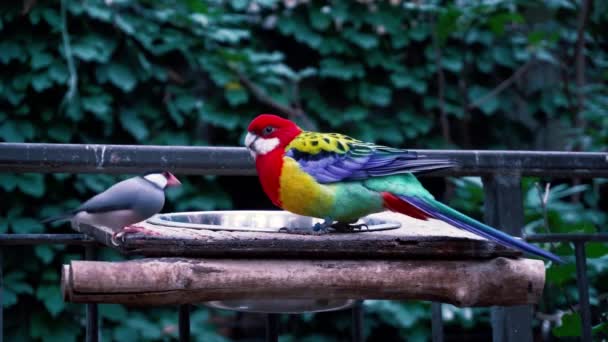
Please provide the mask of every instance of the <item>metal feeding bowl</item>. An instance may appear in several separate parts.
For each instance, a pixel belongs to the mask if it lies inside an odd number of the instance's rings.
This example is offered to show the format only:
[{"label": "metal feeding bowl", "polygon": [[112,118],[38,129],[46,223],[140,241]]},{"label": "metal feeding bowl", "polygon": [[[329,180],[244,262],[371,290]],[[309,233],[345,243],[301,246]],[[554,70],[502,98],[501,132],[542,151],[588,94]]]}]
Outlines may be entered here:
[{"label": "metal feeding bowl", "polygon": [[[284,211],[198,211],[194,212],[186,212],[158,214],[146,221],[151,224],[180,228],[232,231],[253,232],[281,233],[285,228],[292,230],[305,229],[309,230],[315,223],[324,221],[320,219],[297,215]],[[297,313],[330,311],[346,309],[352,307],[357,301],[350,299],[286,299],[250,300],[245,299],[239,300],[212,301],[201,303],[210,307],[244,312],[267,313]],[[361,218],[357,224],[364,223],[368,226],[354,231],[355,233],[396,229],[402,225],[397,222],[392,222],[372,216]]]},{"label": "metal feeding bowl", "polygon": [[[215,230],[233,231],[278,233],[284,231],[286,228],[291,230],[306,229],[310,229],[314,224],[323,222],[323,220],[305,216],[297,215],[284,211],[196,211],[194,212],[186,212],[158,214],[147,220],[148,223],[158,225],[181,228]],[[400,223],[377,218],[372,215],[361,219],[356,224],[364,223],[368,227],[362,227],[352,232],[363,232],[396,229],[400,227]]]},{"label": "metal feeding bowl", "polygon": [[288,299],[278,300],[237,300],[213,301],[202,303],[209,307],[243,312],[262,313],[287,313],[294,314],[316,312],[321,312],[341,310],[350,308],[356,304],[357,300],[329,299]]}]

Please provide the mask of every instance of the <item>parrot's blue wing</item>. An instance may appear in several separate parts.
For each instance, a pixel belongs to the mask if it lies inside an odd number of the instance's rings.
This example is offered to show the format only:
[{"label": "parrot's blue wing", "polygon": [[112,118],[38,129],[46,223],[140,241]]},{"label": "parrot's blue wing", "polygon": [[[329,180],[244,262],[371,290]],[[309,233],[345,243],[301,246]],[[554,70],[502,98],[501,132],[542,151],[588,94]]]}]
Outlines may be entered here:
[{"label": "parrot's blue wing", "polygon": [[445,159],[429,158],[420,155],[415,152],[362,142],[340,134],[330,134],[307,132],[303,132],[287,146],[285,155],[297,161],[301,168],[321,183],[328,183],[359,180],[408,172],[415,173],[427,172],[456,166],[453,162]]}]

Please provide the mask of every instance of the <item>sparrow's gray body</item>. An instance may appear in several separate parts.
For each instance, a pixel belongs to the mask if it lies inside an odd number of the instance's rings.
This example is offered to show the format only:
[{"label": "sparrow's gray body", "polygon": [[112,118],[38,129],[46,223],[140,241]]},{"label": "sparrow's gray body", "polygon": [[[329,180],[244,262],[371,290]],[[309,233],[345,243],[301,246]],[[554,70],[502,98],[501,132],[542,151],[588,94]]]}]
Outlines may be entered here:
[{"label": "sparrow's gray body", "polygon": [[141,177],[135,177],[120,182],[88,200],[72,212],[76,215],[72,219],[79,223],[88,223],[94,225],[101,225],[110,228],[115,232],[120,230],[124,227],[140,222],[156,214],[163,208],[165,200],[165,195],[164,190],[157,185]]},{"label": "sparrow's gray body", "polygon": [[91,198],[75,209],[63,215],[42,221],[49,222],[68,219],[77,224],[84,223],[96,226],[103,226],[111,229],[114,233],[137,232],[145,233],[146,228],[134,226],[134,224],[143,221],[161,211],[165,201],[165,188],[172,186],[177,186],[182,183],[169,172],[148,174],[144,176],[131,178],[117,183],[101,193]]}]

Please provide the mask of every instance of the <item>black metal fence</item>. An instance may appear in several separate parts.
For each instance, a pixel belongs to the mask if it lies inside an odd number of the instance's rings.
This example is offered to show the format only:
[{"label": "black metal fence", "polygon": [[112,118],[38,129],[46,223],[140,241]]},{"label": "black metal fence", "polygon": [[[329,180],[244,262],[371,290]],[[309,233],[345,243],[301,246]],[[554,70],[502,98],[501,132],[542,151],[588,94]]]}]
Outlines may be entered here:
[{"label": "black metal fence", "polygon": [[[224,175],[255,175],[252,161],[244,148],[226,147],[146,146],[0,143],[0,172],[22,173],[26,172],[47,173],[60,172],[83,173],[139,173],[153,169],[164,169],[179,174]],[[608,177],[608,153],[582,153],[535,151],[446,151],[416,150],[423,155],[451,158],[459,164],[458,168],[440,171],[434,174],[444,176],[482,176],[485,194],[485,221],[504,230],[512,235],[521,236],[521,228],[524,222],[521,183],[521,176],[566,177]],[[592,241],[608,242],[608,234],[541,234],[524,237],[531,242],[573,242],[575,247],[576,274],[582,322],[582,341],[591,341],[591,319],[588,290],[589,282],[586,272],[585,243]],[[530,306],[492,307],[493,341],[498,342],[521,342],[532,341],[532,311]],[[85,259],[95,259],[96,249],[100,244],[82,234],[0,234],[0,246],[51,244],[82,245]],[[98,341],[100,335],[97,304],[86,304],[86,341]],[[358,303],[352,309],[352,341],[363,341],[362,329],[364,316],[362,304]],[[188,341],[190,337],[190,305],[181,305],[178,311],[180,341]],[[432,303],[432,341],[443,342],[443,328],[440,303]],[[268,314],[266,321],[266,339],[273,342],[278,339],[278,314]],[[3,276],[0,268],[0,303],[3,295]],[[2,311],[0,307],[0,342],[3,340]],[[2,263],[2,252],[0,248],[0,263]]]}]

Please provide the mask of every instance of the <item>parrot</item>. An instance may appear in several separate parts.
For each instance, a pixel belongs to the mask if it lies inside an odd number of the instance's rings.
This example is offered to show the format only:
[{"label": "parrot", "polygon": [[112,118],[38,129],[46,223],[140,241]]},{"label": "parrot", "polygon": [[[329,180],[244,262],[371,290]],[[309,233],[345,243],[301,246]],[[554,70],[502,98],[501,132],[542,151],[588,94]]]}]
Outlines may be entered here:
[{"label": "parrot", "polygon": [[355,224],[360,218],[370,214],[389,210],[422,220],[436,219],[508,247],[546,258],[557,263],[563,262],[560,257],[473,219],[436,200],[432,194],[424,188],[414,175],[457,166],[454,162],[446,159],[430,158],[415,152],[361,141],[339,133],[322,133],[305,131],[293,122],[273,114],[261,114],[252,120],[247,129],[244,144],[254,160],[261,187],[273,204],[292,213],[322,219],[323,223],[316,223],[311,229],[318,234],[326,233],[331,228],[337,231],[347,231],[365,226]]},{"label": "parrot", "polygon": [[130,178],[117,183],[86,201],[77,208],[57,216],[44,219],[41,223],[48,223],[65,220],[72,220],[73,222],[104,226],[113,230],[112,243],[118,245],[116,239],[127,233],[138,233],[151,234],[149,230],[134,224],[145,220],[158,213],[163,208],[165,200],[165,190],[169,187],[179,186],[181,183],[171,172],[151,172],[144,175]]}]

